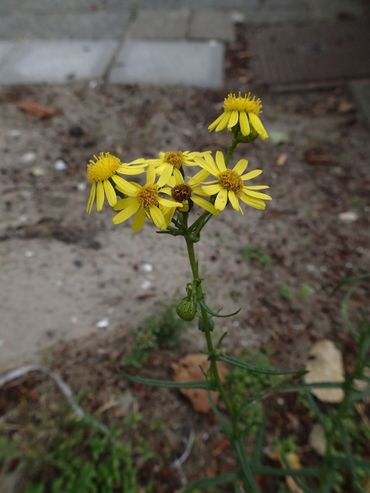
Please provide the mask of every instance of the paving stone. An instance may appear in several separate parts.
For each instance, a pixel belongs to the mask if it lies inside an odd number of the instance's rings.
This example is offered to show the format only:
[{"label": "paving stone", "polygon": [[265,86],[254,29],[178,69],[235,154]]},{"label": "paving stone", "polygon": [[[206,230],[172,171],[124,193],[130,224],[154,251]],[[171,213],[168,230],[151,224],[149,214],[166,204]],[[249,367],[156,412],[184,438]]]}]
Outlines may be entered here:
[{"label": "paving stone", "polygon": [[328,20],[332,19],[334,20],[341,17],[351,17],[361,19],[370,16],[370,6],[368,0],[306,0],[310,11],[310,18],[313,20]]},{"label": "paving stone", "polygon": [[[263,0],[181,0],[181,7],[193,8],[201,10],[208,9],[234,9],[257,8]],[[179,8],[180,0],[156,0],[155,2],[157,9],[172,8]],[[153,8],[153,0],[139,0],[139,8]]]},{"label": "paving stone", "polygon": [[186,36],[190,19],[190,9],[178,9],[176,10],[141,10],[134,22],[130,27],[129,34],[128,32],[129,37],[139,39],[184,39]]},{"label": "paving stone", "polygon": [[[94,12],[100,10],[106,11],[117,10],[124,10],[132,8],[137,3],[136,0],[0,0],[0,10],[3,2],[7,4],[17,4],[18,10],[31,12],[50,13],[57,12],[62,13],[66,13],[70,11],[76,12],[81,11],[89,11]],[[13,5],[13,12],[15,9]]]},{"label": "paving stone", "polygon": [[103,76],[118,46],[118,42],[108,41],[93,42],[69,41],[32,41],[21,44],[10,60],[0,66],[0,84],[49,83],[62,83],[72,80],[95,78]]},{"label": "paving stone", "polygon": [[0,41],[0,67],[6,63],[12,56],[18,47],[19,46],[17,43],[5,41]]},{"label": "paving stone", "polygon": [[192,39],[216,39],[221,41],[230,42],[235,41],[235,34],[234,25],[232,21],[231,13],[229,12],[210,10],[204,11],[195,11],[192,16],[190,25],[189,36]]},{"label": "paving stone", "polygon": [[221,88],[223,81],[224,45],[215,41],[211,42],[155,41],[126,41],[117,57],[117,64],[113,67],[108,80],[114,83],[136,83],[160,85],[178,85]]},{"label": "paving stone", "polygon": [[295,0],[271,0],[267,2],[259,9],[252,11],[245,9],[245,20],[246,24],[266,24],[303,23],[307,22],[309,11],[308,7],[304,2]]},{"label": "paving stone", "polygon": [[129,22],[129,12],[109,13],[102,12],[88,13],[60,14],[32,14],[23,12],[14,14],[7,14],[0,16],[0,39],[76,39],[80,40],[99,39],[121,39]]},{"label": "paving stone", "polygon": [[354,99],[362,114],[370,130],[370,78],[369,80],[355,81],[350,84],[350,88]]}]

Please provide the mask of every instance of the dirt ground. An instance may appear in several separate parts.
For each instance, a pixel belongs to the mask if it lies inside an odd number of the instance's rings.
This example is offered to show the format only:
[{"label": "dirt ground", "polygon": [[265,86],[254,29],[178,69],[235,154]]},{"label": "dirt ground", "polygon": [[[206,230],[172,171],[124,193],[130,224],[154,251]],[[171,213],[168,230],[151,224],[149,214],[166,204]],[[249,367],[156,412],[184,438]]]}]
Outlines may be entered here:
[{"label": "dirt ground", "polygon": [[[36,359],[37,352],[59,341],[106,331],[117,331],[128,339],[139,323],[156,311],[159,303],[181,297],[189,272],[181,240],[157,235],[149,225],[139,234],[133,234],[127,225],[112,226],[110,210],[89,216],[84,212],[88,191],[85,179],[85,163],[95,153],[108,150],[128,161],[140,156],[154,156],[161,150],[187,149],[191,150],[226,149],[230,139],[227,134],[208,134],[207,125],[220,111],[224,92],[183,89],[164,89],[95,85],[91,83],[56,87],[28,87],[0,89],[1,208],[0,231],[0,283],[1,289],[0,368]],[[228,310],[241,306],[243,310],[233,319],[223,319],[221,328],[230,329],[227,344],[235,350],[268,343],[280,347],[286,364],[291,364],[304,353],[310,341],[339,331],[338,299],[329,294],[342,277],[366,272],[369,261],[369,190],[368,159],[370,148],[367,130],[358,118],[345,89],[301,94],[260,94],[264,103],[263,120],[275,139],[237,147],[235,158],[248,157],[251,169],[259,166],[265,170],[259,182],[270,184],[273,200],[265,212],[249,209],[243,218],[230,209],[209,224],[206,235],[198,245],[204,278],[215,307]],[[18,102],[31,100],[56,110],[55,117],[43,120],[29,115],[19,109]],[[270,267],[244,261],[243,250],[250,245],[259,247],[272,258]],[[202,341],[194,333],[183,342],[189,351],[202,349]],[[66,169],[58,170],[54,164],[59,160],[65,161]]]}]

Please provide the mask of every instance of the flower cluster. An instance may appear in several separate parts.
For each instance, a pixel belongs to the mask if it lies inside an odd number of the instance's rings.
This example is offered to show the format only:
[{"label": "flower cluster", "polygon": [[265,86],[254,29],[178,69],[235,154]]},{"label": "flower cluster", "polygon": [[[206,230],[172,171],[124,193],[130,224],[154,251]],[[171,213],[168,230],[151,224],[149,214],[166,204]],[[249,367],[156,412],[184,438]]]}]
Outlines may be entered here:
[{"label": "flower cluster", "polygon": [[[175,214],[188,212],[194,207],[201,207],[207,214],[218,215],[229,204],[235,210],[243,214],[241,202],[256,209],[262,209],[266,207],[265,201],[271,200],[270,196],[260,191],[270,187],[263,185],[253,185],[249,182],[261,174],[263,170],[257,169],[246,172],[249,162],[245,159],[239,160],[234,167],[229,167],[222,152],[218,151],[213,155],[211,151],[199,152],[179,151],[161,152],[157,158],[150,159],[141,158],[125,163],[110,153],[101,153],[87,164],[87,178],[92,185],[86,209],[89,214],[95,202],[97,211],[102,211],[105,200],[117,212],[113,218],[113,224],[119,224],[132,218],[131,226],[134,231],[142,230],[146,218],[161,230],[166,230],[172,221],[176,221]],[[230,95],[225,100],[225,111],[208,129],[218,131],[227,127],[239,131],[244,137],[254,131],[264,139],[268,136],[258,116],[261,109],[261,102],[248,94],[246,97]],[[145,180],[133,181],[127,177],[145,174]],[[193,174],[192,168],[198,168]]]}]

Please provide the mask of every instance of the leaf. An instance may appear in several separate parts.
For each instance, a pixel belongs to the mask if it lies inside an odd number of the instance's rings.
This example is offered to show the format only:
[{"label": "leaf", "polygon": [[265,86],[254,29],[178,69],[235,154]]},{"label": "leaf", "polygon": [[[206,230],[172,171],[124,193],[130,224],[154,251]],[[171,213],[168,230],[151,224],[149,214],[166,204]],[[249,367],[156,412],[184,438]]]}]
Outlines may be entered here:
[{"label": "leaf", "polygon": [[295,369],[275,369],[261,368],[254,365],[248,364],[237,359],[226,355],[218,355],[218,360],[222,361],[236,367],[248,370],[249,371],[262,374],[275,375],[283,375],[298,374],[302,374],[306,372],[305,368]]},{"label": "leaf", "polygon": [[235,482],[239,475],[235,472],[228,473],[220,474],[214,477],[210,478],[206,478],[192,483],[187,485],[182,491],[182,493],[189,493],[195,490],[195,489],[212,487]]},{"label": "leaf", "polygon": [[143,377],[131,375],[121,370],[122,375],[132,382],[144,385],[156,387],[174,388],[203,389],[208,390],[210,387],[209,383],[205,380],[201,381],[180,381],[174,382],[172,381],[160,380]]},{"label": "leaf", "polygon": [[[304,377],[305,382],[309,384],[314,383],[327,382],[340,383],[344,383],[344,371],[342,357],[340,352],[330,340],[325,339],[314,344],[310,349],[306,366],[308,372]],[[324,402],[333,403],[338,403],[342,401],[345,395],[342,388],[326,390],[312,388],[311,391],[317,398]]]},{"label": "leaf", "polygon": [[[210,363],[207,356],[203,354],[188,354],[177,362],[172,363],[171,366],[175,373],[174,378],[175,382],[183,382],[199,381],[210,368]],[[210,384],[204,380],[207,386],[206,387],[186,386],[178,386],[184,389],[180,391],[190,400],[195,411],[203,413],[207,413],[212,409],[209,401],[207,392],[199,389],[205,388],[210,390]],[[222,381],[224,380],[226,373],[223,364],[217,363],[218,370]],[[218,399],[218,393],[212,390],[209,394],[216,403]]]},{"label": "leaf", "polygon": [[22,100],[17,103],[17,107],[29,115],[39,119],[49,119],[57,115],[58,111],[52,108],[44,106],[40,104],[33,101],[27,100]]}]

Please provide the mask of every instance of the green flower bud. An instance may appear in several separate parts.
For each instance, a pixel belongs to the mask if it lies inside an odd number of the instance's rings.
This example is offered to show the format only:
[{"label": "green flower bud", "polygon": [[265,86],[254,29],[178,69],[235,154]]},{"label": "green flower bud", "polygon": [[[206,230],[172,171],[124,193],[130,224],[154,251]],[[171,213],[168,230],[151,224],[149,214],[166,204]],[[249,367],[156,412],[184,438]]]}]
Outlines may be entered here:
[{"label": "green flower bud", "polygon": [[195,302],[194,301],[191,297],[184,297],[178,304],[176,308],[177,313],[180,318],[186,321],[192,321],[195,317],[197,311],[197,307]]}]

